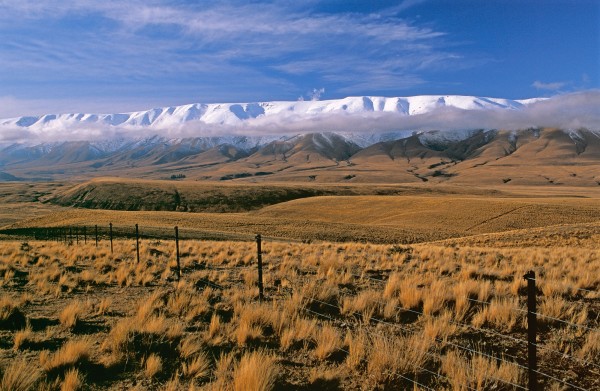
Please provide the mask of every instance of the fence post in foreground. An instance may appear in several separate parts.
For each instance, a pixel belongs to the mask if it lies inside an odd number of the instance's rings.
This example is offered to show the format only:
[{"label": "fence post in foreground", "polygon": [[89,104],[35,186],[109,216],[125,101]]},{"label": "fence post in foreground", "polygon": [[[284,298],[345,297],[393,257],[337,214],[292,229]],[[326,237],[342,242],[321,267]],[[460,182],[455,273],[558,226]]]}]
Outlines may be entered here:
[{"label": "fence post in foreground", "polygon": [[179,242],[179,237],[178,226],[174,226],[175,234],[176,251],[177,269],[177,275],[178,281],[180,280],[181,276],[180,259]]},{"label": "fence post in foreground", "polygon": [[139,250],[139,231],[138,224],[135,225],[136,235],[136,249],[137,263],[141,262],[140,261]]},{"label": "fence post in foreground", "polygon": [[528,339],[528,381],[529,379],[528,387],[529,391],[538,391],[537,376],[536,337],[537,331],[536,287],[535,280],[535,271],[530,271],[523,276],[527,281],[527,317]]},{"label": "fence post in foreground", "polygon": [[263,291],[262,258],[261,239],[261,235],[257,233],[256,237],[257,249],[258,272],[258,279],[259,297],[259,301],[263,302],[264,296]]},{"label": "fence post in foreground", "polygon": [[112,227],[113,227],[112,223],[109,223],[109,231],[110,243],[111,255],[113,252],[113,234]]},{"label": "fence post in foreground", "polygon": [[99,226],[95,225],[95,239],[96,249],[98,246],[98,227]]}]

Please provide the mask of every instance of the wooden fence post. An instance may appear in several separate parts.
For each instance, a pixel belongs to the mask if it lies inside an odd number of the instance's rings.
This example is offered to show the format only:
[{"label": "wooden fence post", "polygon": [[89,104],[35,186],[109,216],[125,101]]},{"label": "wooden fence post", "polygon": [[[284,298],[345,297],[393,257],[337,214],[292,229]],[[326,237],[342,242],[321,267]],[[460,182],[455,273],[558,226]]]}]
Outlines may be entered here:
[{"label": "wooden fence post", "polygon": [[113,252],[113,232],[112,227],[113,227],[112,223],[109,223],[109,231],[110,243],[111,255]]},{"label": "wooden fence post", "polygon": [[529,271],[524,277],[527,281],[527,317],[528,339],[528,369],[529,391],[538,391],[537,376],[537,366],[536,345],[537,323],[536,296],[535,271]]},{"label": "wooden fence post", "polygon": [[135,225],[136,237],[136,249],[137,263],[141,262],[140,261],[139,248],[139,231],[138,224]]},{"label": "wooden fence post", "polygon": [[179,241],[179,237],[178,226],[174,226],[175,234],[176,250],[177,270],[177,275],[178,281],[179,281],[181,277],[180,258]]},{"label": "wooden fence post", "polygon": [[259,301],[263,301],[264,297],[263,286],[263,281],[262,258],[261,237],[260,233],[256,235],[257,250],[258,272],[258,279],[259,297]]}]

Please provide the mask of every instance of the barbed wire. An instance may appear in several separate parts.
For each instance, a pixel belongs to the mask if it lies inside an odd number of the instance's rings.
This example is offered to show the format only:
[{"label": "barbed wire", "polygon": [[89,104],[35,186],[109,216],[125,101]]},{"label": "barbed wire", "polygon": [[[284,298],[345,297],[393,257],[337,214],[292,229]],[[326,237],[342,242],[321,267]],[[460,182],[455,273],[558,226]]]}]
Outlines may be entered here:
[{"label": "barbed wire", "polygon": [[[494,380],[498,381],[503,382],[517,388],[525,390],[527,389],[524,387],[506,380],[495,377],[487,373],[486,376]],[[337,319],[325,314],[303,307],[305,311],[324,317],[334,322],[337,320]],[[447,377],[438,373],[433,372],[425,368],[418,366],[416,367],[425,371],[426,372],[445,379],[449,381],[451,380]],[[379,333],[374,332],[364,331],[369,335],[376,335],[385,338],[390,337]],[[441,357],[432,353],[428,352],[423,352],[427,355],[436,359],[437,360],[441,360]],[[476,389],[464,384],[460,384],[471,390],[475,391]],[[302,297],[310,299],[309,297],[303,296]],[[391,326],[395,325],[390,323]]]}]

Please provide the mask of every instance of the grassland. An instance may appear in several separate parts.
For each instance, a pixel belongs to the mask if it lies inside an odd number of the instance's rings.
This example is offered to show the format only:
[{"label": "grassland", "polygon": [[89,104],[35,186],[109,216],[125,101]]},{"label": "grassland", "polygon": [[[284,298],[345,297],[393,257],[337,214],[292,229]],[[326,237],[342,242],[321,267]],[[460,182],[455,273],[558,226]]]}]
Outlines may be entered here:
[{"label": "grassland", "polygon": [[568,240],[551,239],[533,247],[496,246],[492,247],[422,244],[412,246],[327,243],[313,244],[264,242],[266,300],[257,302],[255,250],[253,242],[182,241],[182,280],[176,281],[174,242],[141,241],[141,263],[136,262],[134,240],[116,240],[112,255],[107,243],[80,245],[49,242],[4,242],[1,247],[0,362],[4,384],[14,387],[14,372],[20,370],[28,375],[21,381],[40,389],[320,389],[412,389],[415,382],[434,389],[513,389],[510,383],[525,385],[526,339],[524,272],[536,269],[539,289],[539,312],[552,318],[540,318],[540,371],[561,381],[540,377],[543,389],[568,389],[560,381],[593,390],[599,387],[600,242],[598,235],[585,237],[575,249]]},{"label": "grassland", "polygon": [[275,238],[300,240],[359,241],[377,243],[415,243],[480,234],[558,225],[570,225],[600,221],[600,202],[596,198],[554,197],[537,198],[480,196],[447,194],[419,196],[340,196],[312,197],[269,206],[256,211],[237,213],[194,213],[155,211],[113,211],[77,208],[62,208],[42,216],[23,220],[4,227],[9,229],[32,227],[87,227],[89,233],[98,224],[105,233],[109,223],[113,223],[117,232],[132,234],[135,223],[140,225],[143,235],[171,236],[173,226],[179,225],[183,237],[205,239],[247,239],[258,233]]},{"label": "grassland", "polygon": [[[304,197],[274,204],[275,195],[291,185],[218,186],[147,182],[144,198],[161,203],[171,186],[188,199],[242,200],[237,213],[105,210],[61,206],[49,200],[85,200],[92,194],[105,196],[118,191],[113,178],[98,193],[83,185],[4,185],[0,213],[5,229],[69,227],[102,227],[100,246],[73,238],[65,243],[4,236],[0,246],[0,390],[75,390],[79,389],[222,390],[394,389],[511,390],[527,386],[526,302],[524,273],[535,270],[538,290],[538,352],[541,389],[600,389],[600,195],[594,189],[514,187],[512,194],[496,189],[384,185],[380,186],[315,185]],[[112,254],[105,233],[110,221],[118,234],[132,234],[137,223],[143,236],[158,236],[141,240],[139,264],[136,260],[135,240],[118,237]],[[263,233],[265,300],[258,301],[255,233]],[[173,228],[179,225],[182,278],[177,280]],[[257,202],[248,202],[257,192],[264,196]],[[144,185],[141,180],[123,187]]]}]

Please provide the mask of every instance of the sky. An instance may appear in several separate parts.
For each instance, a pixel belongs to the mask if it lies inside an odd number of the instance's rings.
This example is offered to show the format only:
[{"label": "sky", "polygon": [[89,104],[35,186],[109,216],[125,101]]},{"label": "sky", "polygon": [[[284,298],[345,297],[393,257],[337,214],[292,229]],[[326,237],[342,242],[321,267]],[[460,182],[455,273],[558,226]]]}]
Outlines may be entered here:
[{"label": "sky", "polygon": [[405,96],[429,94],[456,94],[521,99],[593,91],[600,88],[600,0],[406,0],[402,1],[318,0],[293,1],[77,0],[0,0],[0,118],[51,113],[99,113],[122,112],[199,102],[207,103],[310,99],[334,99],[349,96]]}]

